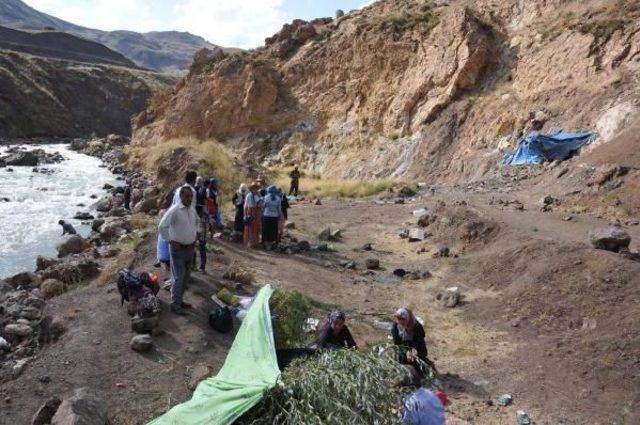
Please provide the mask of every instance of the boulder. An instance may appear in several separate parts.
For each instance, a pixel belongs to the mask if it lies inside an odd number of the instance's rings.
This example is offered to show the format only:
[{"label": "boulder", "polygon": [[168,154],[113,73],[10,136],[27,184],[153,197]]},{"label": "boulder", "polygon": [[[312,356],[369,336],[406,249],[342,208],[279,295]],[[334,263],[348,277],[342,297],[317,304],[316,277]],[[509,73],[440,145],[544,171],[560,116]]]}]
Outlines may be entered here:
[{"label": "boulder", "polygon": [[59,259],[53,258],[48,257],[38,256],[36,262],[37,271],[41,271],[53,266],[60,264],[61,261]]},{"label": "boulder", "polygon": [[210,377],[213,371],[206,365],[202,364],[198,364],[192,369],[187,386],[192,391],[194,391],[200,382],[205,379]]},{"label": "boulder", "polygon": [[374,258],[370,258],[366,260],[366,268],[370,270],[374,270],[379,269],[380,265],[380,263],[379,259]]},{"label": "boulder", "polygon": [[453,308],[459,304],[460,298],[460,292],[458,287],[450,287],[438,293],[436,297],[437,300],[440,301],[443,306],[449,308]]},{"label": "boulder", "polygon": [[422,241],[425,239],[425,231],[419,228],[409,229],[408,236],[409,242],[413,242]]},{"label": "boulder", "polygon": [[318,240],[322,241],[326,241],[330,240],[332,232],[330,228],[324,228],[318,235]]},{"label": "boulder", "polygon": [[398,196],[405,198],[409,198],[412,197],[416,195],[416,191],[412,188],[408,186],[402,186],[398,192]]},{"label": "boulder", "polygon": [[56,341],[66,332],[67,326],[65,320],[58,317],[54,318],[50,316],[45,316],[40,322],[40,326],[39,341],[42,343],[47,343],[51,342]]},{"label": "boulder", "polygon": [[150,335],[144,334],[146,335],[137,335],[132,338],[130,345],[132,350],[139,352],[145,352],[150,351],[153,347],[153,341]]},{"label": "boulder", "polygon": [[152,210],[158,210],[158,202],[157,198],[153,197],[149,198],[150,197],[144,197],[140,202],[136,204],[134,208],[134,212],[143,213],[148,213]]},{"label": "boulder", "polygon": [[27,324],[15,323],[17,324],[9,324],[4,327],[4,334],[17,337],[23,337],[31,335],[33,333],[33,329]]},{"label": "boulder", "polygon": [[113,134],[109,134],[104,141],[106,143],[112,147],[117,146],[125,146],[129,144],[130,140],[128,137],[120,135]]},{"label": "boulder", "polygon": [[309,251],[311,248],[311,246],[309,242],[304,240],[298,242],[297,247],[300,251]]},{"label": "boulder", "polygon": [[22,309],[20,313],[20,317],[31,321],[39,320],[41,315],[41,311],[38,308],[30,306],[27,306]]},{"label": "boulder", "polygon": [[159,318],[158,314],[153,316],[144,318],[136,317],[132,318],[131,323],[131,327],[132,331],[138,334],[151,334],[155,328],[157,328],[159,324]]},{"label": "boulder", "polygon": [[622,229],[615,227],[610,227],[612,228],[593,231],[589,235],[590,241],[594,248],[604,250],[615,252],[620,252],[621,250],[628,249],[631,241],[630,235]]},{"label": "boulder", "polygon": [[87,212],[77,212],[74,216],[73,218],[75,219],[82,220],[90,220],[94,219],[94,216]]},{"label": "boulder", "polygon": [[105,220],[100,218],[92,220],[92,224],[91,227],[94,232],[99,232],[101,227],[105,222]]},{"label": "boulder", "polygon": [[40,291],[42,295],[45,299],[49,299],[56,296],[61,295],[64,291],[64,283],[59,280],[55,279],[47,279],[40,285]]},{"label": "boulder", "polygon": [[47,425],[51,423],[52,419],[56,413],[62,402],[59,398],[53,397],[45,402],[40,408],[34,415],[31,422],[31,425]]},{"label": "boulder", "polygon": [[108,425],[108,412],[106,402],[85,388],[82,388],[75,391],[74,396],[62,402],[51,420],[51,425]]},{"label": "boulder", "polygon": [[43,280],[37,274],[29,272],[23,272],[15,275],[5,280],[9,283],[9,284],[15,288],[22,286],[26,287],[27,286],[35,287],[39,287]]},{"label": "boulder", "polygon": [[56,246],[58,253],[58,257],[63,257],[67,256],[71,254],[78,254],[90,248],[92,246],[85,239],[78,235],[71,235],[63,238]]},{"label": "boulder", "polygon": [[108,217],[124,217],[127,213],[126,209],[123,207],[115,207],[117,208],[113,208],[105,215]]},{"label": "boulder", "polygon": [[29,151],[24,152],[20,152],[14,153],[2,159],[4,163],[9,166],[37,166],[39,162],[39,159],[35,152]]},{"label": "boulder", "polygon": [[105,197],[101,199],[95,204],[96,211],[100,212],[106,212],[110,211],[111,207],[111,198],[109,197]]}]

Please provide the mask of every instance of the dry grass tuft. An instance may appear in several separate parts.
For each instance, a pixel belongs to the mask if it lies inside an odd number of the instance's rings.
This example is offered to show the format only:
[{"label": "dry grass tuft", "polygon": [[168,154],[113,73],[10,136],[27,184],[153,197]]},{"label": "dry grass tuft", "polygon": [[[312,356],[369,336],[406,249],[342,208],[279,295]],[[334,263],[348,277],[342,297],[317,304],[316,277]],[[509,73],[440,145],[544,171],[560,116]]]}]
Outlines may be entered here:
[{"label": "dry grass tuft", "polygon": [[[382,179],[376,180],[372,179],[367,181],[324,178],[314,174],[308,175],[303,175],[300,180],[300,187],[301,193],[310,198],[362,198],[378,194],[392,188],[405,185],[402,181],[394,179]],[[273,183],[284,191],[288,191],[290,182],[288,175],[290,170],[286,169],[276,171]]]}]

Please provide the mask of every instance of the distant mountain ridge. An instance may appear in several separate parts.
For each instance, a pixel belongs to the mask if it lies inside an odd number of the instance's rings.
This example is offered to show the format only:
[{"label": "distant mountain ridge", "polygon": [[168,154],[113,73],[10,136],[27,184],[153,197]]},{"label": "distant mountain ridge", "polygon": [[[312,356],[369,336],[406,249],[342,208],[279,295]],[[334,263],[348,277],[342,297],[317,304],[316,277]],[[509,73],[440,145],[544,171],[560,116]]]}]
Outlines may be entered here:
[{"label": "distant mountain ridge", "polygon": [[133,68],[137,68],[134,63],[120,54],[99,43],[82,38],[63,32],[40,32],[34,33],[21,31],[0,26],[0,49],[23,53],[48,58],[99,64],[118,65]]},{"label": "distant mountain ridge", "polygon": [[83,27],[54,17],[36,10],[19,0],[0,0],[0,25],[16,29],[35,31],[46,31],[51,30],[67,32],[103,44],[121,54],[137,65],[145,68],[171,74],[182,74],[188,69],[196,52],[203,48],[213,48],[217,47],[201,37],[184,32],[171,31],[159,32],[139,33],[131,31],[104,31]]}]

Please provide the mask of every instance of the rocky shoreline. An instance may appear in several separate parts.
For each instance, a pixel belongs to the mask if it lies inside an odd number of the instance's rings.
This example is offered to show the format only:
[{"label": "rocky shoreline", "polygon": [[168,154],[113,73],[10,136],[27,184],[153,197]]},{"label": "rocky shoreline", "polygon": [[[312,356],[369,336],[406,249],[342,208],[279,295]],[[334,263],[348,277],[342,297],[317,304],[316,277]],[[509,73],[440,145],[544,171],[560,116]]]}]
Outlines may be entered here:
[{"label": "rocky shoreline", "polygon": [[[149,230],[136,230],[131,219],[132,214],[158,215],[159,190],[153,186],[139,173],[133,172],[126,167],[124,148],[130,142],[127,137],[112,135],[105,138],[89,140],[75,139],[69,143],[72,150],[101,159],[106,167],[119,176],[120,181],[129,181],[137,195],[129,212],[119,202],[125,187],[100,187],[108,193],[91,206],[98,212],[78,212],[75,216],[90,221],[92,231],[86,239],[76,234],[64,237],[57,243],[58,258],[38,256],[35,270],[22,272],[0,281],[0,383],[14,379],[19,376],[24,368],[42,345],[56,340],[66,331],[65,321],[46,313],[46,301],[65,292],[76,286],[85,284],[99,276],[107,260],[119,256],[122,250],[116,245],[126,238],[145,238]],[[44,156],[33,154],[44,162],[48,160],[64,160],[59,154],[48,154]],[[25,152],[35,152],[18,149],[9,155],[19,155]]]}]

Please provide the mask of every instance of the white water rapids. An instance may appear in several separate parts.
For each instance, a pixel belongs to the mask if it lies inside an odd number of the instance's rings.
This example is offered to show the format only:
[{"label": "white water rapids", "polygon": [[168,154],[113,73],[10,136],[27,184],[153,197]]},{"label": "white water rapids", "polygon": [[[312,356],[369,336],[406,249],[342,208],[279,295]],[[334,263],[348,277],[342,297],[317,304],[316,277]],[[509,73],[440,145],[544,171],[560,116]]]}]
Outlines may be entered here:
[{"label": "white water rapids", "polygon": [[[0,278],[7,277],[22,271],[35,271],[35,261],[38,255],[56,256],[55,244],[59,241],[62,229],[58,223],[60,219],[71,222],[80,235],[87,236],[91,228],[72,218],[76,213],[88,211],[95,215],[94,203],[106,194],[102,188],[105,183],[116,185],[116,176],[106,168],[100,167],[102,163],[99,159],[71,151],[67,145],[57,144],[53,145],[27,145],[28,150],[40,148],[48,152],[60,152],[65,160],[57,164],[42,164],[37,167],[53,170],[53,174],[34,173],[31,166],[23,167],[12,166],[0,169]],[[4,155],[9,146],[0,146],[0,156]],[[97,195],[99,199],[92,199],[91,194]],[[7,170],[13,168],[13,173]],[[8,198],[8,203],[2,198]]]}]

